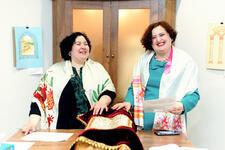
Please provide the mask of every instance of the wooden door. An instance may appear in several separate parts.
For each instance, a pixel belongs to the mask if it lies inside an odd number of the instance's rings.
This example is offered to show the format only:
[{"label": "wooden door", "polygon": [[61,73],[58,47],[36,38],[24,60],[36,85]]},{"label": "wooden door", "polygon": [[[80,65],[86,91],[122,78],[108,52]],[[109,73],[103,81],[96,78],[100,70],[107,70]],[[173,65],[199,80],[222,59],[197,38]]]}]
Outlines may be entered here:
[{"label": "wooden door", "polygon": [[[61,7],[57,5],[56,0],[53,9],[54,14],[53,17],[58,14],[61,18],[61,21],[57,20],[56,16],[54,23],[54,49],[58,51],[54,51],[54,62],[60,60],[60,54],[58,49],[57,44],[64,36],[63,36],[75,31],[79,31],[86,32],[90,38],[93,47],[91,54],[91,58],[103,64],[111,76],[117,90],[117,100],[123,100],[130,82],[133,68],[139,57],[144,51],[140,42],[141,37],[145,29],[150,23],[161,20],[166,20],[174,26],[175,10],[175,0],[137,0],[109,1],[105,0],[101,1],[64,0],[60,3]],[[59,29],[61,24],[63,26],[61,32]],[[63,14],[59,14],[60,11]]]},{"label": "wooden door", "polygon": [[113,23],[111,29],[112,27],[111,36],[111,45],[110,49],[111,55],[112,60],[110,62],[111,68],[112,78],[116,86],[117,92],[117,100],[123,100],[126,94],[127,89],[130,85],[133,69],[138,60],[139,56],[145,51],[142,46],[140,42],[141,37],[144,32],[146,27],[148,26],[151,21],[151,1],[142,1],[142,3],[139,1],[114,1],[111,5],[111,19]]}]

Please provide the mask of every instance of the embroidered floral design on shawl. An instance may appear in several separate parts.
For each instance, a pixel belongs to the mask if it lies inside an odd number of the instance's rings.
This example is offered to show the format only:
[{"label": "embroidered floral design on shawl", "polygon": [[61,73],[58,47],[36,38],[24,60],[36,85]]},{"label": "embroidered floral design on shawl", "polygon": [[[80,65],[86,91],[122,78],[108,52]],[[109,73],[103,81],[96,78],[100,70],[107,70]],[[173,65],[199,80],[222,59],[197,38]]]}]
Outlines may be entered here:
[{"label": "embroidered floral design on shawl", "polygon": [[50,128],[51,124],[52,123],[54,118],[53,115],[48,114],[47,120],[48,124],[48,128]]},{"label": "embroidered floral design on shawl", "polygon": [[[39,100],[37,101],[39,101],[44,112],[46,112],[46,109],[49,110],[53,109],[54,105],[53,92],[52,88],[53,86],[53,77],[49,78],[48,79],[48,75],[46,72],[41,79],[40,83],[38,87],[34,93],[33,96]],[[47,116],[48,127],[50,127],[51,123],[53,122],[54,116],[50,115]]]},{"label": "embroidered floral design on shawl", "polygon": [[95,102],[99,101],[98,100],[98,97],[102,92],[105,88],[108,83],[109,83],[109,79],[106,79],[104,83],[102,84],[98,84],[97,86],[97,90],[93,90],[92,100]]},{"label": "embroidered floral design on shawl", "polygon": [[135,123],[141,127],[143,127],[144,123],[143,122],[143,115],[144,117],[143,110],[143,105],[145,89],[143,85],[142,84],[140,77],[141,76],[136,76],[134,77],[133,78],[132,83],[134,94],[134,119]]},{"label": "embroidered floral design on shawl", "polygon": [[155,119],[154,123],[153,130],[169,130],[178,131],[182,131],[182,120],[180,115],[174,115],[170,113],[166,112],[157,112],[157,115],[155,115]]},{"label": "embroidered floral design on shawl", "polygon": [[[46,106],[48,110],[52,109],[54,105],[53,94],[52,85],[53,87],[53,78],[52,76],[49,80],[48,75],[49,74],[44,74],[44,75],[41,79],[41,81],[38,88],[36,90],[33,95],[36,98],[40,101],[42,108],[45,112],[46,108]],[[44,104],[47,103],[47,105]]]}]

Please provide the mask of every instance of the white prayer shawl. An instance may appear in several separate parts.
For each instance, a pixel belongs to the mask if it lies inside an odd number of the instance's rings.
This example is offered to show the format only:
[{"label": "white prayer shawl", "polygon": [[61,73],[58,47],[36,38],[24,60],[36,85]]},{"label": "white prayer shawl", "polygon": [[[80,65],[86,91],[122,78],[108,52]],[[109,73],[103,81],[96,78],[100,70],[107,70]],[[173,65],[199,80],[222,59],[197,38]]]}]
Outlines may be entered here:
[{"label": "white prayer shawl", "polygon": [[[47,128],[54,129],[56,128],[58,113],[58,105],[61,94],[66,85],[71,78],[73,74],[72,66],[70,61],[63,61],[55,64],[48,69],[45,74],[46,78],[45,79],[40,81],[39,87],[45,85],[47,90],[46,91],[46,99],[43,106],[40,102],[35,96],[32,100],[37,103],[41,112],[41,128],[45,129]],[[99,95],[106,90],[115,91],[115,88],[108,73],[101,64],[90,59],[88,59],[83,67],[82,78],[83,83],[83,87],[85,91],[85,93],[90,103],[90,104],[94,104]],[[48,95],[52,90],[53,96],[52,94],[52,101],[48,101],[49,99],[51,100]],[[98,87],[102,87],[103,83],[105,86],[100,92]],[[94,90],[97,94],[97,98],[93,93]],[[107,84],[105,84],[104,84],[107,79],[108,80]]]},{"label": "white prayer shawl", "polygon": [[[166,97],[174,98],[178,101],[180,101],[186,94],[190,94],[194,92],[198,87],[198,69],[196,64],[190,56],[185,52],[181,50],[174,47],[173,48],[173,54],[171,67],[169,73],[163,73],[160,84],[159,94],[159,98],[168,98]],[[149,77],[150,77],[149,72],[149,63],[154,54],[154,52],[146,51],[146,52],[140,59],[133,73],[133,79],[138,77],[139,76],[141,80],[142,86],[145,88],[147,84]],[[139,122],[141,121],[137,121],[135,122]]]}]

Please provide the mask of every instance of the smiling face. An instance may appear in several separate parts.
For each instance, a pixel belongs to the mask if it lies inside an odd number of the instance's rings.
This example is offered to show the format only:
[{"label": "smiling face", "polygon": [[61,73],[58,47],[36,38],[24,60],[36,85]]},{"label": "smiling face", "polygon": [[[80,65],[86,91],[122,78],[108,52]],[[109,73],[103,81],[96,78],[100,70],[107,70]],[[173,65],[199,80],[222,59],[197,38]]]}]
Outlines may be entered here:
[{"label": "smiling face", "polygon": [[172,40],[167,31],[161,26],[159,26],[155,27],[152,31],[152,47],[156,53],[156,55],[164,56],[169,54],[170,50],[172,46]]},{"label": "smiling face", "polygon": [[90,49],[86,40],[83,36],[77,36],[77,38],[76,38],[74,43],[72,47],[71,54],[71,58],[72,64],[74,63],[78,64],[82,64],[86,61],[89,56],[90,52]]}]

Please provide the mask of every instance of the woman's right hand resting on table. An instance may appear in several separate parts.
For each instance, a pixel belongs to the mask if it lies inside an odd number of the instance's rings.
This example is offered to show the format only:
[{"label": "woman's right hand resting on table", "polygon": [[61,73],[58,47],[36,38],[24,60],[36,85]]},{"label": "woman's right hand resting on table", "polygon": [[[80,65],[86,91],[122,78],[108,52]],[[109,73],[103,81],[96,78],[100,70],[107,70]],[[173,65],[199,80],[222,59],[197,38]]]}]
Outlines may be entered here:
[{"label": "woman's right hand resting on table", "polygon": [[128,102],[121,102],[123,103],[118,103],[113,106],[112,109],[118,110],[122,108],[123,108],[127,111],[129,111],[131,107],[131,104]]},{"label": "woman's right hand resting on table", "polygon": [[30,115],[28,123],[24,125],[22,129],[22,133],[24,133],[26,135],[32,133],[32,132],[37,131],[40,121],[40,116],[38,115],[33,114],[31,115]]}]

